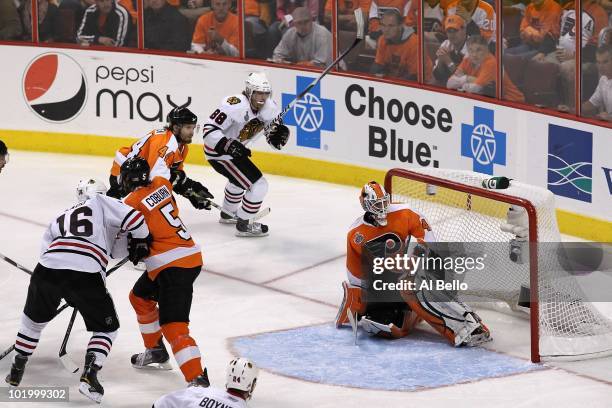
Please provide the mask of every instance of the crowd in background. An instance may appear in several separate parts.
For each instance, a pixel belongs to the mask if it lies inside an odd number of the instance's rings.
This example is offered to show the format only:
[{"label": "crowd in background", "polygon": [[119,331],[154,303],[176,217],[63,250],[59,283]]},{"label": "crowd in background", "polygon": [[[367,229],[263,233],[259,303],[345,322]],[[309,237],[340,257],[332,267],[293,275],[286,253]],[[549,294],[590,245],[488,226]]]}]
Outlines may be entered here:
[{"label": "crowd in background", "polygon": [[[418,0],[244,0],[244,44],[240,43],[236,0],[144,0],[144,48],[202,54],[214,54],[238,58],[242,47],[247,58],[263,59],[276,63],[325,67],[332,62],[332,2],[336,1],[338,50],[342,50],[352,43],[356,30],[354,11],[360,7],[367,20],[368,34],[365,40],[343,60],[340,68],[394,79],[418,80],[421,69],[424,83],[464,92],[488,96],[496,96],[497,57],[495,1],[489,0],[422,0],[423,20],[422,59],[419,59]],[[501,59],[503,64],[501,94],[502,99],[575,113],[576,64],[575,11],[574,0],[503,0]],[[63,42],[114,47],[137,47],[137,0],[37,0],[39,41],[44,42]],[[612,122],[612,0],[583,0],[581,18],[582,114]],[[0,0],[0,40],[32,40],[31,0]]]}]

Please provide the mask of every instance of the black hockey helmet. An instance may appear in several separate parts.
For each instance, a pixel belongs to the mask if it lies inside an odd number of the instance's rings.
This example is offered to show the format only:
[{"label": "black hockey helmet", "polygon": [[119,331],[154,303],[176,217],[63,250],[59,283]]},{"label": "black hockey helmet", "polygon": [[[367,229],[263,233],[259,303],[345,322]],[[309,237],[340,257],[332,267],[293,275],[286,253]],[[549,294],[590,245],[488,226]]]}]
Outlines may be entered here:
[{"label": "black hockey helmet", "polygon": [[167,125],[171,130],[173,125],[196,124],[198,120],[197,116],[186,107],[175,107],[168,113],[166,118],[167,122]]},{"label": "black hockey helmet", "polygon": [[121,185],[125,194],[128,194],[140,186],[145,186],[149,184],[150,168],[148,162],[143,158],[139,156],[135,156],[126,160],[122,165],[120,171]]}]

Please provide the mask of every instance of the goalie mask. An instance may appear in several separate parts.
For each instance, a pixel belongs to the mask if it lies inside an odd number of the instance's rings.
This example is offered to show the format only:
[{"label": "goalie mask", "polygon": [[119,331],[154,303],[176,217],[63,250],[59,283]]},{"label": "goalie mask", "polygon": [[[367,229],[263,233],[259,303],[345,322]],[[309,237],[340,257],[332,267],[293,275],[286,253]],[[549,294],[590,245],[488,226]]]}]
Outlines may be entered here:
[{"label": "goalie mask", "polygon": [[226,389],[233,389],[246,392],[248,394],[247,399],[251,398],[254,389],[257,381],[258,369],[256,365],[248,359],[244,358],[236,358],[231,361],[227,367],[226,380]]},{"label": "goalie mask", "polygon": [[81,202],[93,197],[96,194],[106,194],[107,189],[104,183],[96,179],[91,178],[89,179],[80,180],[77,186],[76,191],[77,199]]},{"label": "goalie mask", "polygon": [[380,184],[375,181],[371,181],[362,188],[360,196],[360,201],[363,209],[368,213],[372,214],[379,226],[385,226],[387,223],[387,216],[390,203],[390,197],[389,195]]},{"label": "goalie mask", "polygon": [[[250,73],[245,82],[245,93],[252,107],[258,109],[262,107],[267,99],[271,96],[272,91],[271,86],[267,77],[265,73],[261,72],[254,72]],[[257,92],[267,94],[256,99],[258,100],[253,100],[253,96],[254,92]]]}]

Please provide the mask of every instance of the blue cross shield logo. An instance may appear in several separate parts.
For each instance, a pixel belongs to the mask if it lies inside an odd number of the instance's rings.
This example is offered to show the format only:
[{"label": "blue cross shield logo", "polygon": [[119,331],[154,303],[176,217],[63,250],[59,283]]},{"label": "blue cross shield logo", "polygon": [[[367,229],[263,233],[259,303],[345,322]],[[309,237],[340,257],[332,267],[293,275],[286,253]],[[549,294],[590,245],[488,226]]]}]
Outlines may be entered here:
[{"label": "blue cross shield logo", "polygon": [[[296,126],[297,130],[297,137],[296,138],[298,146],[321,149],[321,131],[335,131],[335,100],[321,98],[321,83],[319,83],[307,94],[302,98],[296,102],[292,109],[288,111],[283,120],[286,125]],[[298,76],[296,79],[296,94],[282,94],[282,106],[287,105],[314,80],[313,78]]]},{"label": "blue cross shield logo", "polygon": [[502,165],[506,165],[506,134],[494,129],[494,111],[489,109],[482,108],[474,106],[474,125],[462,124],[461,131],[461,156],[472,158],[473,162],[473,171],[493,175],[494,164]]}]

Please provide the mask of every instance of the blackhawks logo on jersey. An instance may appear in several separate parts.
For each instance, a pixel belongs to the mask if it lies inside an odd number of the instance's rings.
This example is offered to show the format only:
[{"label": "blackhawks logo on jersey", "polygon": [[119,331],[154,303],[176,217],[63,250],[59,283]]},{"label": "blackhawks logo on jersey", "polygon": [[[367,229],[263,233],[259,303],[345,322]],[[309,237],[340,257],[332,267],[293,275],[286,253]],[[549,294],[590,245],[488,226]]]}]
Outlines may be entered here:
[{"label": "blackhawks logo on jersey", "polygon": [[235,105],[240,103],[241,102],[240,98],[239,98],[235,96],[232,96],[227,99],[227,103],[231,105]]},{"label": "blackhawks logo on jersey", "polygon": [[254,118],[247,122],[244,126],[240,132],[239,136],[239,140],[242,142],[250,139],[262,130],[264,126],[263,122],[256,118]]}]

